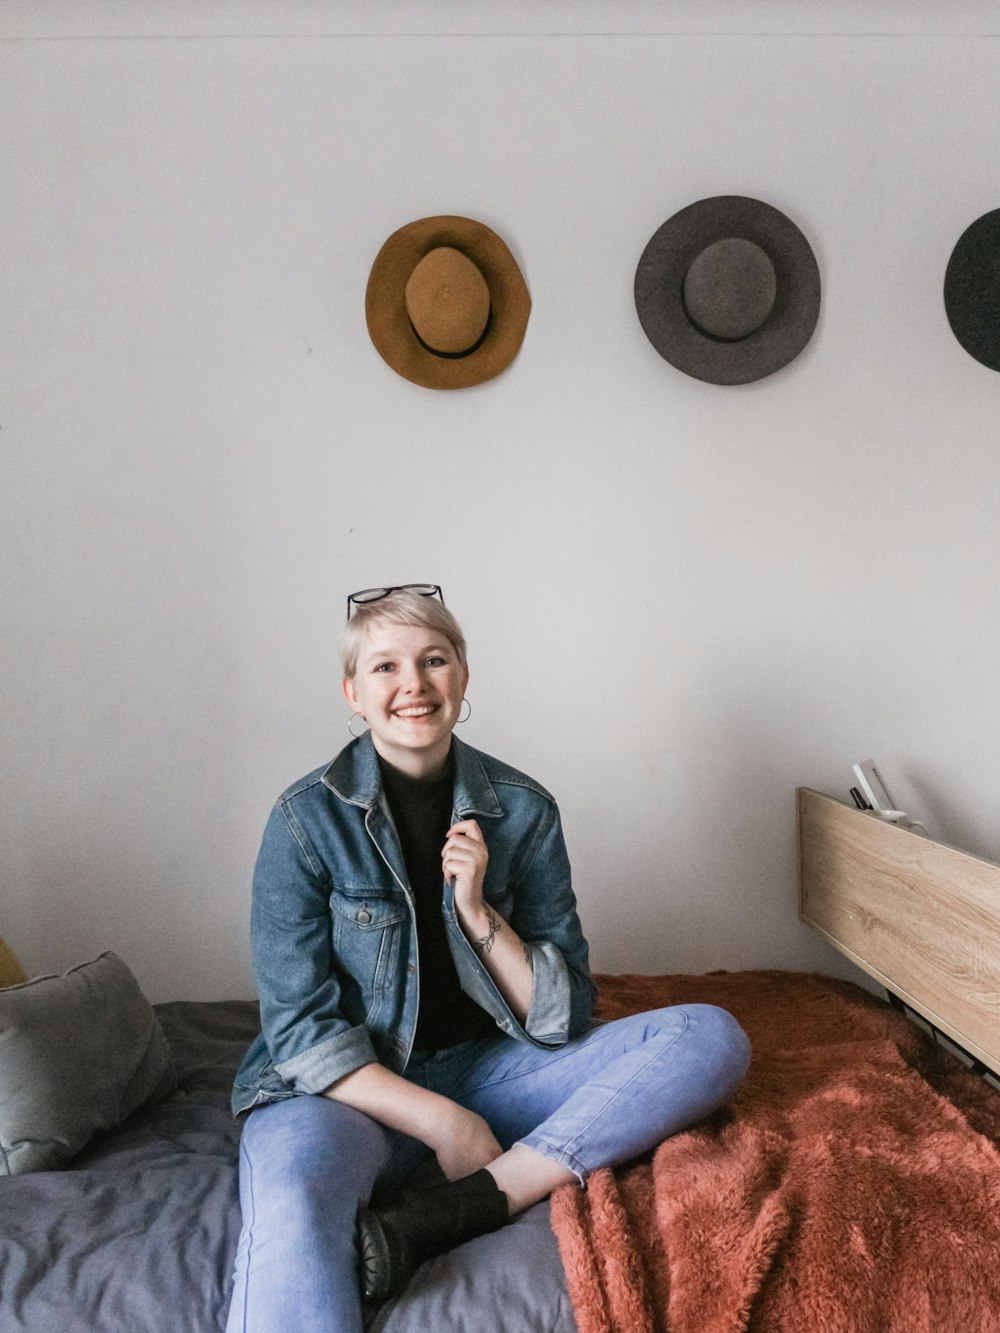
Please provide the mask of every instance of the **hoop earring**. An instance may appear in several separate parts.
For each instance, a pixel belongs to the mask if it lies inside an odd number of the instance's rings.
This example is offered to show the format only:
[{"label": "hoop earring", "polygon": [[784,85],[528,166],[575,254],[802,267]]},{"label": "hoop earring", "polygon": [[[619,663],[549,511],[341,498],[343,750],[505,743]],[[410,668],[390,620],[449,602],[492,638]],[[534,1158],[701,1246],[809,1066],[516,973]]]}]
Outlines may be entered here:
[{"label": "hoop earring", "polygon": [[471,716],[471,705],[468,700],[468,699],[463,696],[463,702],[466,706],[468,710],[464,718],[460,716],[456,719],[456,723],[459,724],[467,722]]},{"label": "hoop earring", "polygon": [[367,725],[363,731],[359,733],[354,732],[352,724],[355,719],[360,717],[363,721],[367,721],[360,712],[356,712],[348,719],[348,729],[352,737],[357,739],[364,735],[370,729]]}]

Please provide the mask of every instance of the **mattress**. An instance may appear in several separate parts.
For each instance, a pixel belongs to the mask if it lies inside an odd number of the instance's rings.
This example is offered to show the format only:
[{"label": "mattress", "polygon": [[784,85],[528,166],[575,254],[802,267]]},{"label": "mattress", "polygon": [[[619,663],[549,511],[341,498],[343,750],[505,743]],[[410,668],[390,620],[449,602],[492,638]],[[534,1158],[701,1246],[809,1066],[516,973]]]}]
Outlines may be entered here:
[{"label": "mattress", "polygon": [[[260,1024],[255,1002],[175,1002],[154,1007],[177,1062],[178,1088],[167,1099],[134,1114],[117,1129],[93,1141],[63,1170],[33,1172],[0,1180],[0,1329],[7,1333],[217,1333],[225,1328],[233,1261],[239,1232],[238,1147],[242,1123],[231,1116],[229,1098],[233,1073]],[[506,1333],[576,1333],[562,1268],[546,1202],[535,1206],[502,1231],[479,1239],[422,1266],[403,1295],[367,1313],[366,1327],[378,1333],[471,1333],[503,1328]]]}]

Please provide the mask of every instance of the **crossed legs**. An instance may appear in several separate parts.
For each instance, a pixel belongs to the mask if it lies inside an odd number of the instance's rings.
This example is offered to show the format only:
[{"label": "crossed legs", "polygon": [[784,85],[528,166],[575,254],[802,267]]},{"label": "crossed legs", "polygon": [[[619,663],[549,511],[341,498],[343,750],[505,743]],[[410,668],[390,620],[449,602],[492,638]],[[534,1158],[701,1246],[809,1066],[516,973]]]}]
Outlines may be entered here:
[{"label": "crossed legs", "polygon": [[[511,1039],[466,1044],[413,1064],[412,1077],[484,1117],[506,1151],[486,1168],[507,1197],[512,1214],[547,1196],[557,1184],[585,1177],[598,1167],[623,1163],[706,1116],[732,1096],[750,1061],[748,1040],[730,1015],[712,1006],[687,1005],[641,1014],[596,1028],[563,1047],[545,1051]],[[293,1317],[297,1333],[359,1333],[362,1327],[355,1236],[355,1217],[376,1189],[389,1196],[429,1154],[424,1145],[385,1128],[364,1114],[323,1097],[302,1095],[252,1112],[245,1126],[241,1145],[240,1190],[243,1219],[227,1333],[284,1333]]]}]

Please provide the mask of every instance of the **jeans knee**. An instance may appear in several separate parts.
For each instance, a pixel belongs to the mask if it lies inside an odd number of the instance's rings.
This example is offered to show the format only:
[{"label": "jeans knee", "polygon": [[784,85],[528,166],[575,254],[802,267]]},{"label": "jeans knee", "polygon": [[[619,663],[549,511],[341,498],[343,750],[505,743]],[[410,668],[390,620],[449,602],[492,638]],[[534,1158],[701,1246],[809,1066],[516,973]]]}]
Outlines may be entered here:
[{"label": "jeans knee", "polygon": [[719,1076],[732,1084],[733,1089],[741,1082],[749,1066],[751,1055],[751,1044],[744,1030],[730,1012],[718,1006],[709,1004],[696,1004],[685,1006],[699,1042],[703,1047],[706,1058],[710,1058]]},{"label": "jeans knee", "polygon": [[343,1199],[349,1208],[368,1195],[388,1156],[387,1135],[382,1126],[360,1112],[319,1097],[301,1096],[255,1111],[244,1128],[241,1149],[255,1189],[281,1199],[294,1213],[328,1207],[334,1198]]}]

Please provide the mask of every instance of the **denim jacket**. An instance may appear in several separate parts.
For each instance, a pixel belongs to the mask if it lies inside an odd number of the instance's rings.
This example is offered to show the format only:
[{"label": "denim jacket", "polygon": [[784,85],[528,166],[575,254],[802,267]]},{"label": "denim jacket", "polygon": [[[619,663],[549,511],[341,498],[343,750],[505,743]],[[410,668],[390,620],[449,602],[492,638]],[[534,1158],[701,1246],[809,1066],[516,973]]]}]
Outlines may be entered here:
[{"label": "denim jacket", "polygon": [[[357,1068],[376,1061],[397,1073],[405,1071],[413,1045],[420,999],[415,910],[402,853],[382,787],[376,752],[368,734],[346,747],[329,767],[306,776],[281,795],[267,822],[254,874],[251,932],[262,1028],[237,1072],[232,1101],[236,1113],[296,1094],[316,1094]],[[495,1019],[499,1032],[541,1047],[557,1047],[584,1030],[595,999],[557,807],[547,791],[525,775],[455,739],[454,819],[477,819],[489,851],[483,898],[522,938],[533,958],[533,990],[524,1025],[516,1018],[463,933],[456,914],[451,886],[443,881],[442,908],[449,945],[463,990]]]}]

